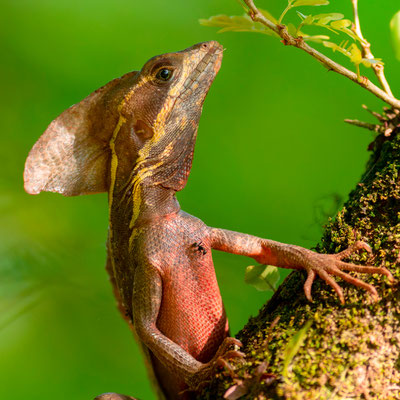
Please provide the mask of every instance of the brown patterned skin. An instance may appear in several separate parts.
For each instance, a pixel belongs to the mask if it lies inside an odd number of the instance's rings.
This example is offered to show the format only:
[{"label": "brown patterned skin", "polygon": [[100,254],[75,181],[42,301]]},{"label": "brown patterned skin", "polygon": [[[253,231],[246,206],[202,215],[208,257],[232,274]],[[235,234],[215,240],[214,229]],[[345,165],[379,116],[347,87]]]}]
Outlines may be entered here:
[{"label": "brown patterned skin", "polygon": [[[141,344],[150,374],[158,386],[158,397],[169,399],[189,399],[198,385],[211,377],[216,367],[226,359],[243,356],[231,346],[241,344],[229,336],[228,324],[216,278],[211,253],[214,249],[254,258],[259,263],[294,269],[304,269],[309,274],[304,286],[306,297],[311,301],[311,285],[317,275],[327,282],[344,303],[343,291],[331,276],[334,275],[365,289],[377,300],[378,295],[374,287],[344,272],[349,271],[383,274],[393,279],[387,269],[343,263],[341,259],[360,249],[371,250],[364,242],[358,242],[344,252],[334,255],[318,254],[306,249],[227,230],[207,227],[201,220],[182,212],[174,194],[185,187],[190,170],[203,101],[219,69],[222,57],[222,48],[216,41],[196,45],[183,51],[154,57],[138,72],[132,72],[109,83],[60,115],[49,127],[32,149],[27,160],[24,175],[26,192],[34,194],[44,191],[60,192],[67,196],[108,191],[110,219],[107,268],[120,311]],[[114,400],[133,399],[125,395],[106,393],[95,398],[99,400]]]}]

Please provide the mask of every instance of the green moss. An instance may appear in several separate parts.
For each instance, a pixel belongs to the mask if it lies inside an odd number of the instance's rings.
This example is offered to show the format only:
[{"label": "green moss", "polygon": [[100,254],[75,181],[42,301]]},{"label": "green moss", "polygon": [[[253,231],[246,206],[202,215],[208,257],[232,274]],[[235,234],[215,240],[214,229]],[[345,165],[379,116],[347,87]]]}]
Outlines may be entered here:
[{"label": "green moss", "polygon": [[[379,275],[361,276],[364,281],[374,284],[382,300],[374,304],[364,291],[341,281],[346,301],[345,305],[340,304],[332,289],[319,279],[313,285],[313,303],[307,302],[303,293],[305,273],[295,272],[289,275],[270,301],[261,309],[258,317],[252,318],[237,336],[243,343],[247,362],[234,364],[237,379],[253,379],[251,389],[240,399],[285,399],[289,400],[316,399],[399,399],[400,375],[400,294],[396,285],[389,286],[386,278]],[[335,253],[345,249],[356,240],[365,240],[373,250],[373,257],[364,252],[350,256],[349,261],[356,263],[388,267],[396,278],[400,280],[400,269],[396,267],[400,249],[400,134],[395,132],[390,138],[378,137],[371,146],[373,151],[361,181],[349,196],[349,200],[335,218],[328,223],[321,241],[317,248],[320,252]],[[293,359],[285,379],[281,377],[285,348],[292,337],[308,320],[312,321],[303,345]],[[238,381],[221,372],[199,398],[206,399],[221,399],[226,390]],[[268,361],[267,373],[273,374],[277,377],[272,383],[262,379],[254,380],[256,368],[264,361]],[[272,330],[268,328],[278,315],[280,320]]]}]

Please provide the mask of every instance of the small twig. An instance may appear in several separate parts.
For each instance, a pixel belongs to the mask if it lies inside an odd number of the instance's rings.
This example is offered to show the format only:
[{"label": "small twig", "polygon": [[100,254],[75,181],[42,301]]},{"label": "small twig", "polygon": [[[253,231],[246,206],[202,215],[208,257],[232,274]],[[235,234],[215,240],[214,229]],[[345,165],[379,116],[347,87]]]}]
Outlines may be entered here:
[{"label": "small twig", "polygon": [[[355,24],[353,29],[355,33],[360,39],[360,41],[362,48],[363,57],[367,59],[375,59],[371,51],[371,46],[369,42],[363,37],[358,13],[358,0],[351,0],[352,2],[354,16]],[[393,97],[393,95],[384,73],[384,65],[379,63],[371,65],[384,91],[389,95]]]},{"label": "small twig", "polygon": [[282,21],[287,12],[292,8],[292,3],[291,5],[290,1],[288,5],[282,13],[280,17],[279,16],[278,24],[281,24]]},{"label": "small twig", "polygon": [[364,103],[362,106],[363,110],[364,109],[376,118],[381,122],[387,121],[387,118],[384,116],[374,111],[369,109]]},{"label": "small twig", "polygon": [[245,4],[249,7],[249,15],[254,21],[259,22],[276,33],[282,38],[285,45],[290,45],[298,48],[306,52],[316,59],[329,70],[334,71],[344,76],[363,87],[388,104],[395,108],[400,109],[400,101],[387,93],[387,92],[381,89],[368,80],[359,80],[356,74],[339,64],[329,58],[308,45],[302,38],[296,38],[289,34],[285,26],[283,25],[276,25],[262,14],[255,5],[253,0],[243,0]]},{"label": "small twig", "polygon": [[345,119],[344,121],[347,123],[370,130],[377,132],[380,132],[381,130],[381,126],[376,124],[373,124],[357,120]]}]

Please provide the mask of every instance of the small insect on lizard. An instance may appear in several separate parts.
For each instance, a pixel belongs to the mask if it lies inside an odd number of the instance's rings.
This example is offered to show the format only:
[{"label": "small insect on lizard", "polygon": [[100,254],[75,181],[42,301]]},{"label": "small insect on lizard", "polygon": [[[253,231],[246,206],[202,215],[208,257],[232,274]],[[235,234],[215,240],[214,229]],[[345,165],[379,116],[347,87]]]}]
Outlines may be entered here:
[{"label": "small insect on lizard", "polygon": [[[348,264],[340,260],[358,249],[370,249],[365,243],[359,242],[344,252],[334,255],[318,254],[307,249],[222,229],[208,227],[200,220],[182,211],[174,195],[185,187],[191,167],[199,120],[206,95],[220,67],[223,49],[219,43],[212,41],[198,44],[180,52],[165,54],[150,59],[139,72],[134,71],[110,82],[64,112],[52,122],[30,152],[26,162],[24,177],[26,191],[32,195],[44,191],[59,192],[66,196],[107,192],[109,197],[109,226],[107,267],[121,313],[130,325],[143,348],[149,369],[157,384],[160,398],[173,399],[191,398],[197,386],[211,377],[217,365],[227,359],[243,355],[232,347],[241,343],[229,336],[228,324],[215,274],[211,249],[252,257],[259,263],[306,271],[308,275],[304,285],[305,296],[311,301],[311,286],[317,275],[327,282],[336,292],[342,304],[344,300],[342,290],[332,277],[337,276],[354,285],[364,288],[377,300],[378,294],[374,287],[344,272],[380,273],[392,279],[388,269]],[[128,399],[132,397],[110,393],[97,397],[103,399]]]}]

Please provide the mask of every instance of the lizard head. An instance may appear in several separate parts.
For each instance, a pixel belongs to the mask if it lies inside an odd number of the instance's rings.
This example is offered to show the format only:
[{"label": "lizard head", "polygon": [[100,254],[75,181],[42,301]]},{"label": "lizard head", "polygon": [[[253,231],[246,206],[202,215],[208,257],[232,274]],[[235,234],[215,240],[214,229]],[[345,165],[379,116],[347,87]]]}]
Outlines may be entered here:
[{"label": "lizard head", "polygon": [[204,100],[221,64],[223,50],[221,45],[214,41],[197,44],[180,52],[166,54],[152,58],[143,67],[138,76],[137,83],[125,97],[121,111],[127,120],[131,119],[131,125],[135,134],[136,141],[134,145],[138,150],[133,176],[143,184],[160,185],[177,191],[182,189],[185,185],[191,166],[198,125]]},{"label": "lizard head", "polygon": [[185,186],[191,166],[199,119],[205,97],[220,67],[223,48],[218,42],[212,41],[197,44],[183,51],[152,57],[139,72],[134,71],[110,82],[64,112],[54,120],[33,147],[26,161],[24,174],[25,190],[31,194],[47,191],[58,192],[68,196],[122,190],[128,179],[142,185],[158,185],[177,191]]}]

